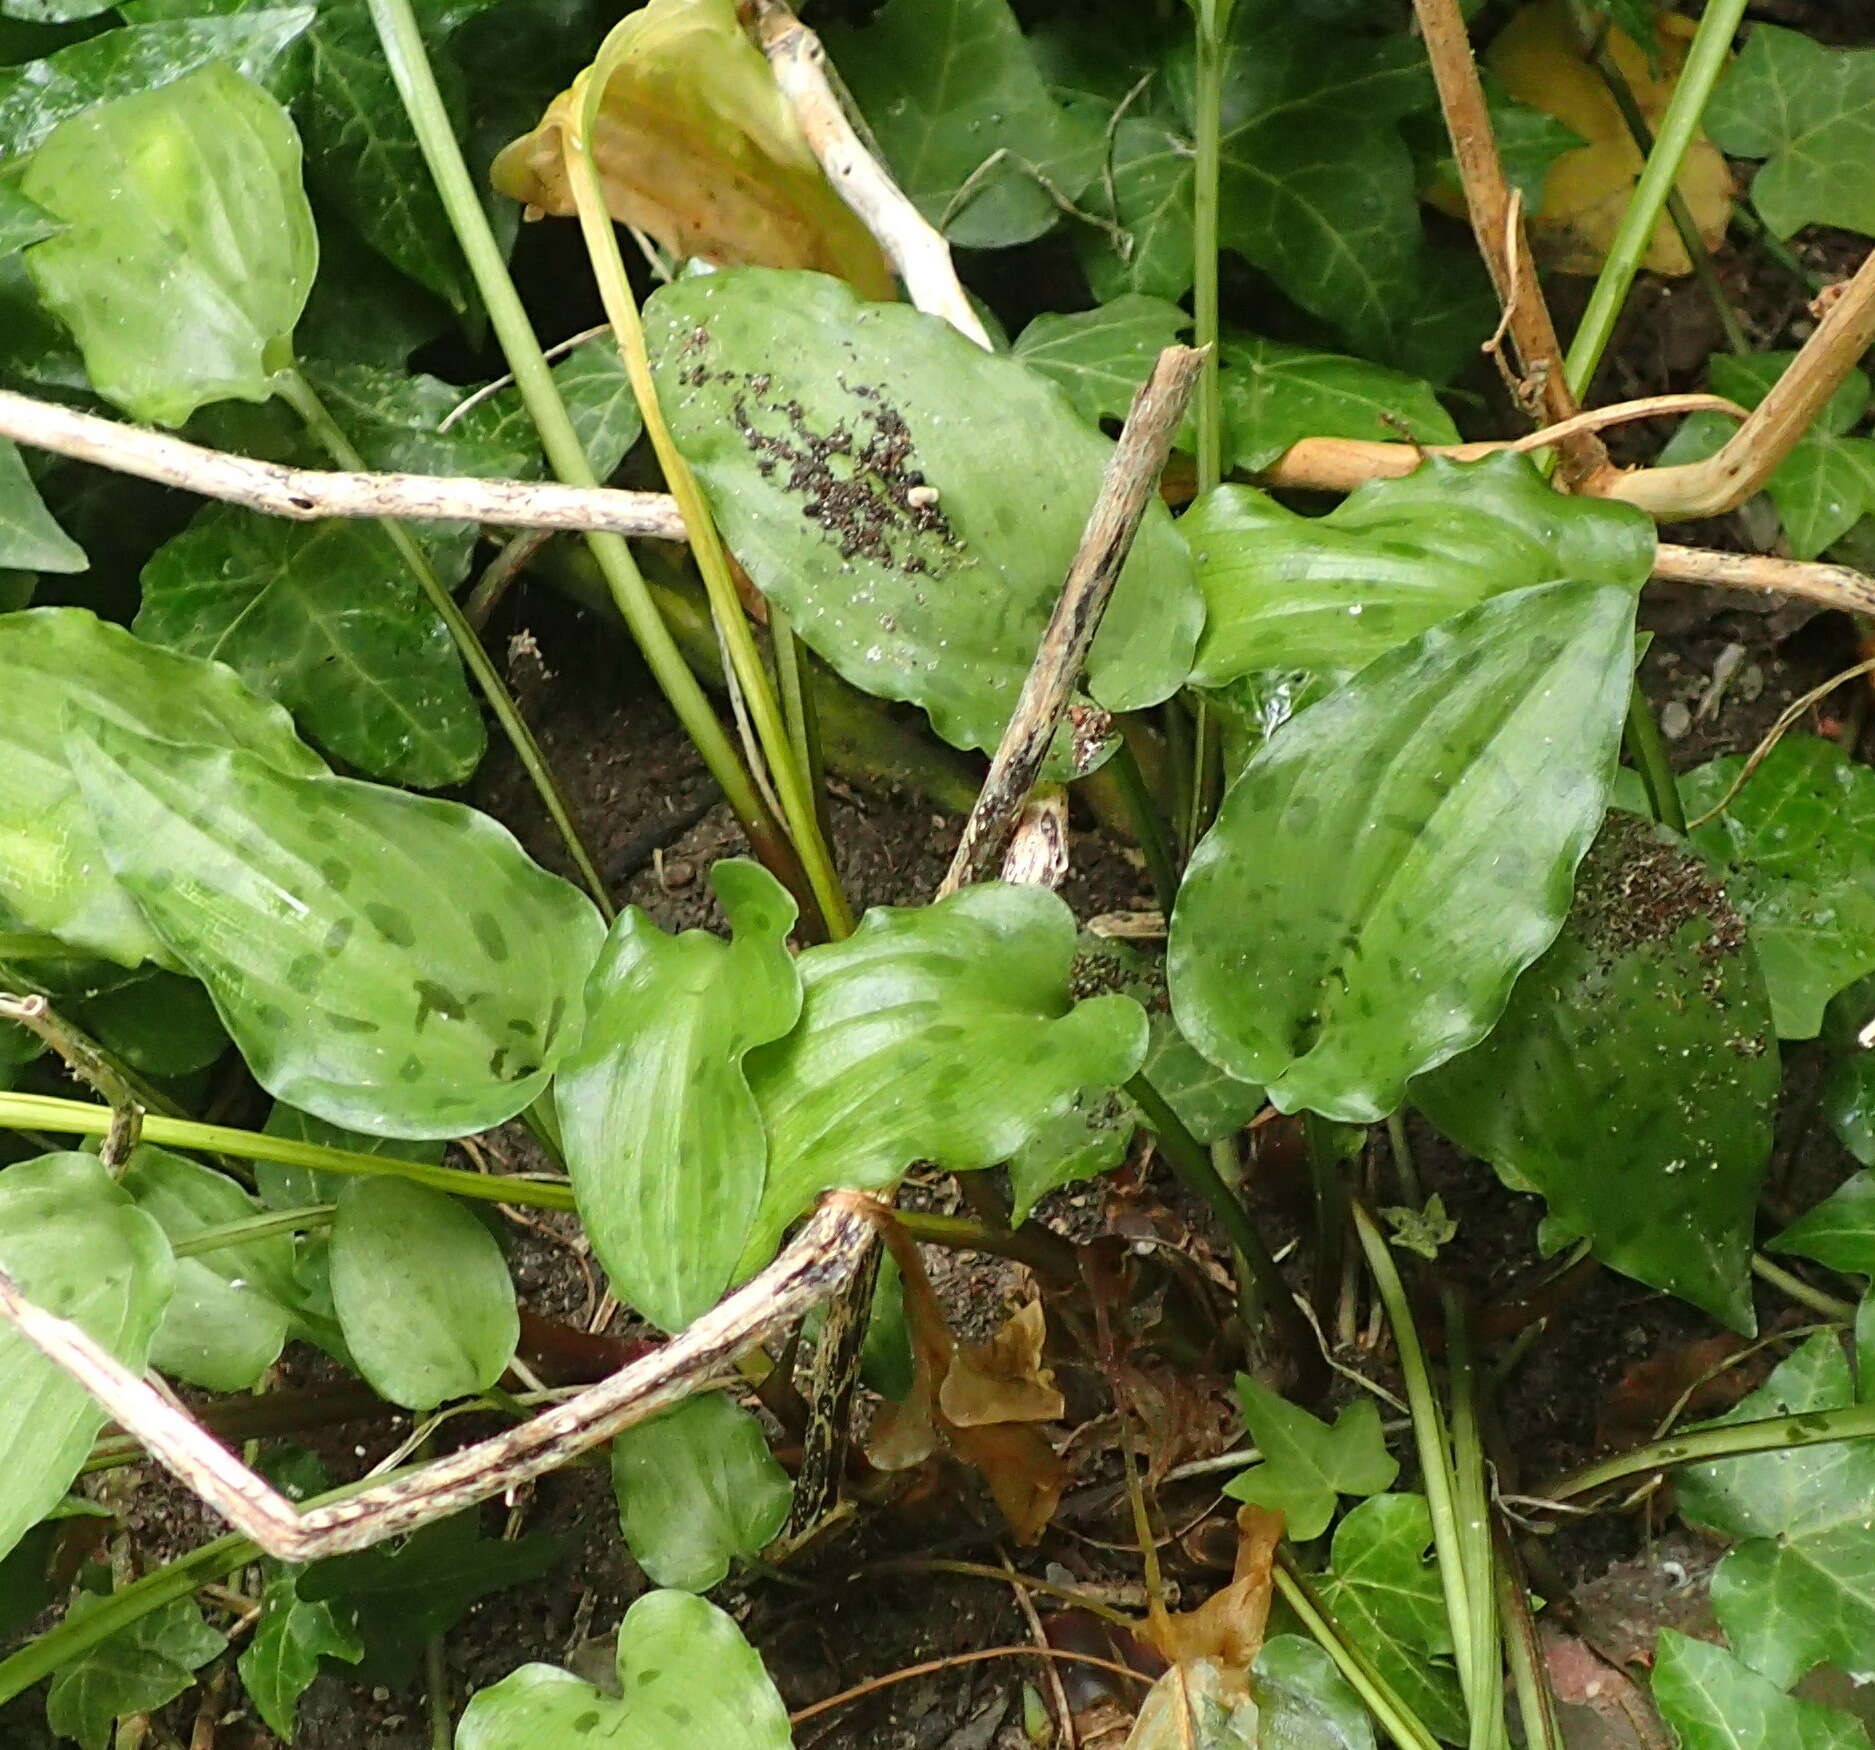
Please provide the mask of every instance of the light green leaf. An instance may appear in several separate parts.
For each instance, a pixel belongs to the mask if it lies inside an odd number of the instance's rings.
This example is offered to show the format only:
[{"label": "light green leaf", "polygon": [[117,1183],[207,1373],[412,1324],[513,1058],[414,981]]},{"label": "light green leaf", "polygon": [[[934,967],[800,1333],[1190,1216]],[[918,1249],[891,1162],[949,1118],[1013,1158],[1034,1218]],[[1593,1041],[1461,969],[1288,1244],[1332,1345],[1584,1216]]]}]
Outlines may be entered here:
[{"label": "light green leaf", "polygon": [[1110,173],[1125,247],[1118,250],[1103,233],[1085,229],[1076,236],[1094,295],[1106,301],[1128,294],[1149,296],[1160,301],[1177,300],[1191,287],[1194,252],[1192,155],[1196,147],[1176,122],[1130,114],[1118,121],[1110,151]]},{"label": "light green leaf", "polygon": [[1064,111],[1051,96],[1007,0],[889,0],[864,31],[826,31],[828,51],[864,114],[899,185],[929,219],[959,247],[991,248],[1029,241],[1048,230],[1097,173],[1102,146],[1101,130],[1091,119]]},{"label": "light green leaf", "polygon": [[731,1617],[706,1600],[676,1591],[657,1591],[639,1598],[626,1614],[619,1633],[618,1667],[620,1698],[611,1697],[559,1668],[542,1664],[525,1665],[472,1699],[457,1726],[454,1750],[562,1750],[574,1737],[594,1750],[788,1750],[793,1742],[784,1705],[762,1663]]},{"label": "light green leaf", "polygon": [[1297,441],[1310,436],[1387,440],[1405,436],[1429,446],[1459,442],[1459,432],[1427,383],[1422,379],[1363,360],[1249,335],[1235,334],[1223,338],[1220,354],[1220,390],[1226,437],[1226,466],[1254,472],[1266,467]]},{"label": "light green leaf", "polygon": [[156,90],[94,108],[61,124],[35,152],[21,179],[22,191],[68,226],[26,253],[26,263],[44,302],[74,332],[94,389],[139,420],[178,426],[203,404],[229,398],[262,401],[310,290],[316,265],[315,228],[301,183],[299,139],[284,109],[261,87],[219,63]]},{"label": "light green leaf", "polygon": [[1088,1085],[1117,1086],[1137,1069],[1146,1051],[1148,1026],[1138,1004],[1121,995],[1100,995],[1076,1004],[1069,988],[1077,934],[1066,904],[1043,888],[987,883],[970,887],[925,908],[872,908],[848,940],[807,949],[796,961],[803,989],[802,1017],[788,1037],[750,1053],[745,1067],[769,1136],[769,1171],[761,1211],[741,1263],[746,1271],[766,1262],[783,1229],[826,1187],[880,1188],[923,1159],[952,1172],[987,1167],[1009,1157]]},{"label": "light green leaf", "polygon": [[85,570],[88,561],[82,549],[65,535],[46,508],[15,445],[0,438],[0,567],[31,571],[74,572]]},{"label": "light green leaf", "polygon": [[[105,1750],[116,1718],[150,1712],[174,1699],[193,1684],[195,1670],[220,1653],[228,1644],[225,1636],[208,1625],[195,1601],[185,1596],[140,1617],[95,1645],[56,1672],[46,1697],[47,1724],[59,1736],[76,1740],[82,1750]],[[69,1623],[104,1605],[105,1598],[81,1593],[66,1619]]]},{"label": "light green leaf", "polygon": [[74,22],[93,17],[110,8],[96,0],[0,0],[0,17],[16,19],[28,23],[49,25]]},{"label": "light green leaf", "polygon": [[1864,1172],[1854,1175],[1828,1197],[1790,1224],[1770,1244],[1769,1248],[1810,1258],[1838,1271],[1875,1278],[1875,1173]]},{"label": "light green leaf", "polygon": [[1806,224],[1836,225],[1875,236],[1875,49],[1848,50],[1828,47],[1795,30],[1758,23],[1714,93],[1704,115],[1704,128],[1716,145],[1732,156],[1767,160],[1752,182],[1753,205],[1775,235],[1784,238]]},{"label": "light green leaf", "polygon": [[[1084,424],[1061,391],[1015,361],[986,354],[942,321],[900,305],[863,304],[842,282],[806,273],[745,269],[683,280],[654,294],[644,313],[661,396],[676,441],[697,470],[730,545],[757,584],[786,609],[799,635],[853,684],[874,695],[919,703],[953,745],[992,749],[999,739],[1056,599],[1112,446]],[[1108,710],[1136,709],[1166,698],[1185,680],[1202,613],[1187,553],[1161,503],[1151,504],[1093,647],[1087,689]],[[994,427],[957,416],[960,406],[994,409]]]},{"label": "light green leaf", "polygon": [[583,981],[600,942],[601,924],[588,899],[530,861],[505,830],[475,810],[351,780],[289,777],[249,754],[159,742],[83,713],[67,741],[110,867],[170,952],[209,987],[228,1032],[267,1091],[328,1121],[386,1136],[454,1136],[503,1122],[533,1101],[579,1033]]},{"label": "light green leaf", "polygon": [[1326,1651],[1311,1640],[1299,1635],[1273,1636],[1260,1651],[1252,1669],[1255,1691],[1263,1712],[1261,1744],[1296,1750],[1374,1750],[1375,1740],[1371,1718]]},{"label": "light green leaf", "polygon": [[655,1584],[701,1593],[723,1581],[735,1559],[756,1556],[779,1534],[788,1516],[794,1484],[772,1455],[759,1420],[722,1391],[693,1397],[671,1411],[626,1430],[612,1442],[612,1475],[625,1539],[635,1558]]},{"label": "light green leaf", "polygon": [[554,1088],[569,1171],[585,1229],[620,1299],[666,1330],[677,1332],[714,1304],[731,1280],[762,1195],[768,1144],[743,1065],[748,1052],[789,1032],[801,1010],[801,982],[786,944],[797,908],[780,884],[757,864],[737,859],[715,863],[710,882],[736,935],[732,943],[698,930],[669,937],[634,906],[619,916],[587,988],[585,1036],[560,1071]]},{"label": "light green leaf", "polygon": [[[119,1189],[95,1156],[62,1152],[11,1165],[0,1176],[0,1263],[30,1301],[77,1324],[129,1368],[142,1372],[175,1282],[175,1265],[162,1230]],[[0,1397],[7,1409],[0,1431],[0,1556],[14,1547],[27,1530],[56,1506],[78,1471],[107,1415],[84,1388],[9,1325],[0,1328]]]},{"label": "light green leaf", "polygon": [[[1683,1516],[1694,1525],[1740,1540],[1714,1573],[1711,1594],[1714,1611],[1740,1656],[1775,1683],[1787,1687],[1817,1663],[1833,1662],[1852,1674],[1867,1672],[1875,1635],[1875,1529],[1868,1506],[1875,1497],[1875,1439],[1785,1449],[1683,1468],[1675,1474],[1678,1505]],[[1838,1336],[1825,1332],[1813,1337],[1774,1370],[1766,1384],[1717,1421],[1726,1423],[1847,1407],[1854,1401],[1849,1366]]]},{"label": "light green leaf", "polygon": [[1743,922],[1704,863],[1667,832],[1628,814],[1614,813],[1578,872],[1575,902],[1557,942],[1518,980],[1500,1023],[1482,1044],[1413,1083],[1412,1101],[1446,1136],[1493,1165],[1507,1185],[1546,1197],[1556,1243],[1587,1236],[1601,1261],[1643,1283],[1687,1299],[1737,1331],[1753,1330],[1749,1267],[1757,1200],[1770,1155],[1780,1076],[1770,1004]]},{"label": "light green leaf", "polygon": [[[1162,350],[1178,342],[1190,329],[1192,319],[1173,302],[1129,292],[1091,311],[1068,314],[1045,313],[1032,320],[1013,344],[1012,355],[1060,386],[1084,419],[1097,427],[1103,419],[1123,420]],[[1188,416],[1178,441],[1191,448]]]},{"label": "light green leaf", "polygon": [[1238,1375],[1237,1387],[1246,1425],[1264,1460],[1235,1477],[1225,1488],[1231,1497],[1285,1513],[1287,1535],[1296,1542],[1312,1539],[1327,1529],[1340,1495],[1368,1497],[1386,1491],[1398,1475],[1398,1462],[1388,1453],[1374,1400],[1363,1396],[1343,1408],[1332,1427],[1246,1375]]},{"label": "light green leaf", "polygon": [[1774,1744],[1784,1750],[1868,1750],[1869,1734],[1854,1717],[1821,1704],[1790,1695],[1724,1648],[1663,1628],[1656,1648],[1651,1687],[1653,1699],[1681,1750],[1762,1750]]},{"label": "light green leaf", "polygon": [[[1780,1038],[1805,1040],[1818,1034],[1829,999],[1875,967],[1875,772],[1851,759],[1831,740],[1818,736],[1788,735],[1776,745],[1718,817],[1692,834],[1692,844],[1722,869],[1728,896],[1747,922],[1768,988]],[[1687,813],[1696,818],[1720,802],[1739,776],[1743,756],[1726,756],[1682,775],[1678,783]]]},{"label": "light green leaf", "polygon": [[519,1329],[514,1289],[499,1244],[474,1213],[440,1192],[398,1178],[358,1178],[340,1194],[330,1242],[331,1287],[340,1327],[361,1374],[378,1394],[408,1409],[421,1410],[484,1390],[498,1380],[515,1353]]},{"label": "light green leaf", "polygon": [[1574,870],[1600,823],[1629,692],[1635,596],[1625,588],[1563,582],[1499,595],[1379,657],[1342,689],[1283,724],[1251,759],[1193,858],[1172,919],[1168,963],[1174,1010],[1187,1036],[1207,1057],[1243,1080],[1264,1080],[1272,1103],[1353,1123],[1375,1122],[1399,1107],[1407,1080],[1476,1043],[1499,1018],[1517,975],[1553,941],[1567,909]]},{"label": "light green leaf", "polygon": [[96,105],[151,92],[219,62],[252,79],[262,80],[315,19],[311,5],[250,10],[238,16],[131,25],[102,33],[23,66],[0,69],[0,157],[20,158],[33,151],[61,122]]},{"label": "light green leaf", "polygon": [[1343,1629],[1434,1735],[1449,1742],[1465,1741],[1466,1718],[1456,1672],[1447,1656],[1453,1645],[1436,1563],[1428,1557],[1433,1534],[1428,1506],[1423,1495],[1396,1492],[1379,1495],[1353,1506],[1335,1530],[1329,1571],[1316,1580],[1317,1591]]},{"label": "light green leaf", "polygon": [[1443,619],[1508,591],[1565,580],[1615,584],[1637,592],[1650,573],[1656,544],[1652,520],[1630,507],[1555,493],[1525,456],[1501,454],[1471,464],[1433,457],[1406,479],[1369,482],[1323,517],[1303,517],[1255,489],[1229,484],[1203,497],[1182,520],[1207,602],[1207,619],[1192,677],[1199,685],[1220,686],[1252,671],[1293,668],[1349,673]]},{"label": "light green leaf", "polygon": [[275,1566],[268,1572],[259,1620],[250,1643],[236,1662],[245,1689],[259,1716],[276,1735],[289,1744],[294,1736],[298,1700],[319,1672],[319,1659],[327,1657],[355,1664],[363,1657],[364,1646],[355,1628],[326,1602],[311,1603],[298,1596],[296,1569]]},{"label": "light green leaf", "polygon": [[[279,1357],[292,1325],[292,1309],[298,1300],[291,1235],[277,1234],[236,1246],[222,1247],[178,1260],[175,1289],[150,1354],[151,1366],[196,1385],[219,1391],[248,1390]],[[147,1143],[135,1150],[119,1183],[173,1242],[254,1216],[260,1210],[256,1201],[228,1176]]]}]

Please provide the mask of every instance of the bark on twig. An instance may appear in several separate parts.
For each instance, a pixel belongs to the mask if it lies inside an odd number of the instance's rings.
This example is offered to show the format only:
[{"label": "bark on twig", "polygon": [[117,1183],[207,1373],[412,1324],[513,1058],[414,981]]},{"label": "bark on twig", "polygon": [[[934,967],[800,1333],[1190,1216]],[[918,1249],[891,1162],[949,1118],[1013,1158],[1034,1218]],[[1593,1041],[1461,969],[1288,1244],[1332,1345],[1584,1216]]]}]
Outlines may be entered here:
[{"label": "bark on twig", "polygon": [[1725,552],[1661,543],[1656,549],[1653,577],[1680,583],[1711,585],[1757,593],[1810,600],[1845,612],[1875,616],[1875,581],[1849,567],[1823,562],[1803,562],[1760,555]]}]

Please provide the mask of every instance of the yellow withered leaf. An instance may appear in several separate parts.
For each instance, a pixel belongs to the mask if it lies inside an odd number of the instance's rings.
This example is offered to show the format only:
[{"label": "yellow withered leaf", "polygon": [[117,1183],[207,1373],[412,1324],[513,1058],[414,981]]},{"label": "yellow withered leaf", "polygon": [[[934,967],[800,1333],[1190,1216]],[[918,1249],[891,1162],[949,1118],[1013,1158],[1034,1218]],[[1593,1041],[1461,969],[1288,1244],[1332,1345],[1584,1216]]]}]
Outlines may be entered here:
[{"label": "yellow withered leaf", "polygon": [[[1645,160],[1599,72],[1582,56],[1567,0],[1538,0],[1516,13],[1488,50],[1484,59],[1512,96],[1555,117],[1590,143],[1559,156],[1548,174],[1541,210],[1531,218],[1532,241],[1547,266],[1562,272],[1593,273],[1601,267]],[[1673,92],[1695,24],[1679,14],[1664,12],[1659,17],[1659,64],[1651,69],[1645,52],[1626,34],[1610,28],[1608,51],[1650,127],[1656,127]],[[1695,137],[1682,164],[1678,186],[1708,249],[1723,241],[1732,203],[1733,181],[1724,157],[1702,134]],[[1669,219],[1663,213],[1643,261],[1647,270],[1670,275],[1689,274],[1692,265]]]},{"label": "yellow withered leaf", "polygon": [[[890,270],[875,240],[829,185],[760,51],[737,24],[735,0],[655,0],[614,27],[594,66],[610,66],[592,143],[608,208],[615,220],[636,226],[676,258],[699,258],[723,266],[750,265],[817,270],[845,279],[867,298],[889,299],[895,294]],[[552,103],[537,128],[498,153],[490,175],[496,190],[526,204],[531,215],[575,215],[566,156],[592,67]]]}]

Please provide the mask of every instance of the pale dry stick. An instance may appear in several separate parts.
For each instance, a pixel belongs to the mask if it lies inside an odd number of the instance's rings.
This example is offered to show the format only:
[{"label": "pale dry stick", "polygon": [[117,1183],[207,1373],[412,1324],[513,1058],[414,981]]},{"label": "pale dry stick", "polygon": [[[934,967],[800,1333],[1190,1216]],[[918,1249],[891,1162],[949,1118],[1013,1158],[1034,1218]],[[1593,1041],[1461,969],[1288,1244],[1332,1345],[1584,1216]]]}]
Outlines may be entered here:
[{"label": "pale dry stick", "polygon": [[1762,555],[1733,553],[1662,543],[1657,546],[1652,574],[1655,579],[1811,600],[1825,606],[1856,614],[1875,616],[1875,580],[1849,567],[1817,561],[1803,562]]},{"label": "pale dry stick", "polygon": [[838,1190],[824,1196],[816,1213],[772,1264],[661,1348],[527,1422],[453,1454],[418,1472],[389,1480],[348,1498],[302,1512],[76,1325],[28,1301],[10,1275],[0,1270],[0,1314],[102,1404],[125,1431],[240,1532],[277,1559],[302,1562],[360,1549],[465,1509],[551,1470],[619,1432],[683,1400],[744,1353],[831,1296],[844,1283],[887,1215],[875,1198]]},{"label": "pale dry stick", "polygon": [[1067,792],[1062,785],[1041,785],[1025,801],[1002,862],[1001,879],[1009,884],[1039,886],[1057,892],[1064,883],[1070,868]]},{"label": "pale dry stick", "polygon": [[998,867],[1057,730],[1068,713],[1070,699],[1148,503],[1155,490],[1204,357],[1200,350],[1176,346],[1165,349],[1134,399],[1048,625],[938,895],[951,893]]},{"label": "pale dry stick", "polygon": [[995,349],[957,278],[947,242],[910,201],[864,145],[833,88],[821,42],[780,0],[754,0],[756,37],[810,147],[836,193],[862,221],[889,258],[916,309],[939,316],[986,351]]}]

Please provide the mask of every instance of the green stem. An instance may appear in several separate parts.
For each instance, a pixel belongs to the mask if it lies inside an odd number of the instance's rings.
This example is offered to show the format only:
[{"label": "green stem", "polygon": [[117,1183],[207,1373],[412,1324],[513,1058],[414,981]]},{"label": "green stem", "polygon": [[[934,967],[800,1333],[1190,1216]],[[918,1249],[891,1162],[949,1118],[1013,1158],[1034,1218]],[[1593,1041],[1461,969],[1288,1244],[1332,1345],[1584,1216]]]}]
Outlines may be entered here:
[{"label": "green stem", "polygon": [[[377,522],[445,627],[544,805],[590,895],[608,922],[616,915],[603,880],[573,818],[571,808],[541,748],[475,630],[406,524],[394,518],[380,518]],[[342,468],[364,472],[368,466],[297,365],[273,373],[273,386],[331,458]]]},{"label": "green stem", "polygon": [[1854,1305],[1814,1287],[1771,1261],[1762,1254],[1754,1252],[1751,1261],[1752,1272],[1764,1281],[1832,1323],[1847,1324],[1854,1320],[1857,1310]]},{"label": "green stem", "polygon": [[[562,483],[591,488],[600,484],[570,418],[468,172],[424,46],[410,0],[367,0],[383,51],[458,242],[461,247],[522,400],[538,430],[548,463]],[[695,675],[685,663],[623,538],[595,531],[584,537],[617,607],[658,684],[739,819],[757,855],[808,904],[812,902],[795,854],[763,801]]]},{"label": "green stem", "polygon": [[1625,729],[1626,744],[1639,772],[1656,819],[1681,836],[1687,831],[1687,818],[1657,719],[1637,679],[1632,685]]},{"label": "green stem", "polygon": [[[467,1199],[549,1209],[574,1209],[571,1186],[561,1182],[488,1175],[391,1157],[350,1151],[228,1127],[150,1114],[143,1118],[142,1135],[146,1141],[187,1149],[350,1175],[398,1177]],[[85,1102],[6,1091],[0,1093],[0,1127],[36,1129],[55,1134],[103,1136],[110,1132],[111,1109]]]},{"label": "green stem", "polygon": [[1220,21],[1197,18],[1195,33],[1195,150],[1193,199],[1194,345],[1207,349],[1193,405],[1197,437],[1197,490],[1201,495],[1218,485],[1222,472],[1222,443],[1218,348],[1219,334],[1218,238],[1223,52]]},{"label": "green stem", "polygon": [[242,1220],[200,1230],[171,1243],[172,1254],[179,1259],[269,1238],[278,1234],[320,1230],[331,1226],[337,1206],[327,1203],[259,1214]]},{"label": "green stem", "polygon": [[1669,191],[1675,187],[1682,164],[1742,19],[1747,0],[1708,0],[1658,132],[1656,142],[1631,197],[1564,363],[1566,380],[1573,396],[1580,401],[1596,373],[1650,242]]},{"label": "green stem", "polygon": [[783,719],[798,768],[804,774],[809,793],[814,799],[818,825],[823,841],[829,838],[826,805],[825,766],[813,691],[808,684],[805,649],[794,634],[790,618],[776,603],[769,603],[769,634]]},{"label": "green stem", "polygon": [[1149,790],[1122,721],[1122,737],[1108,765],[1126,807],[1163,915],[1170,920],[1179,885],[1179,877],[1169,830]]},{"label": "green stem", "polygon": [[1468,1324],[1456,1294],[1442,1295],[1447,1337],[1451,1403],[1451,1446],[1460,1537],[1470,1612],[1470,1647],[1473,1663],[1471,1682],[1465,1686],[1470,1698],[1470,1750],[1501,1750],[1507,1741],[1504,1717],[1500,1628],[1497,1612],[1498,1590],[1484,1456],[1478,1418],[1477,1382]]},{"label": "green stem", "polygon": [[1406,1127],[1405,1117],[1401,1112],[1387,1118],[1386,1127],[1396,1173],[1400,1181],[1402,1194],[1406,1202],[1414,1208],[1422,1208],[1425,1200],[1421,1183]]}]

